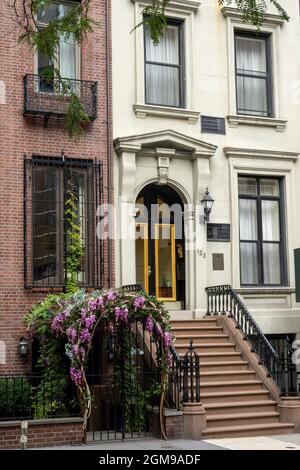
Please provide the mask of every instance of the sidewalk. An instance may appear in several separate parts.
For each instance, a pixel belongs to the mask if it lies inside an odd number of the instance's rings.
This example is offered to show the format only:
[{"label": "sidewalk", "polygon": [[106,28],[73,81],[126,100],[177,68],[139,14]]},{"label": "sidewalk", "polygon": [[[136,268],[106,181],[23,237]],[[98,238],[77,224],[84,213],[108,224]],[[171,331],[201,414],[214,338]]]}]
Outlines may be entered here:
[{"label": "sidewalk", "polygon": [[162,451],[175,450],[252,450],[300,450],[300,434],[281,435],[283,436],[263,437],[233,438],[202,441],[182,440],[170,440],[164,441],[156,439],[139,439],[123,441],[110,441],[90,443],[88,445],[76,446],[66,446],[43,448],[49,450],[95,450],[104,452],[109,450],[111,451],[126,450],[158,450]]}]

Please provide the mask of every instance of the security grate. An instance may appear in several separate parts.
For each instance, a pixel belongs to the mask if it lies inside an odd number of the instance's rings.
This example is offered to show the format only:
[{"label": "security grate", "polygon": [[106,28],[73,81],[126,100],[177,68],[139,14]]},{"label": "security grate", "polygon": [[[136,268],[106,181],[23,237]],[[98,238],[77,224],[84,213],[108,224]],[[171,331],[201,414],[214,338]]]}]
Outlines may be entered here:
[{"label": "security grate", "polygon": [[[24,267],[25,287],[65,287],[68,279],[67,267],[70,254],[73,248],[71,240],[75,229],[80,234],[82,253],[80,264],[76,269],[77,282],[84,287],[100,287],[103,283],[103,242],[97,235],[97,208],[103,200],[103,188],[102,163],[98,161],[67,158],[63,155],[59,157],[33,155],[32,158],[25,158],[24,187]],[[74,199],[72,207],[75,214],[77,229],[72,228],[67,215],[70,208],[70,193]]]}]

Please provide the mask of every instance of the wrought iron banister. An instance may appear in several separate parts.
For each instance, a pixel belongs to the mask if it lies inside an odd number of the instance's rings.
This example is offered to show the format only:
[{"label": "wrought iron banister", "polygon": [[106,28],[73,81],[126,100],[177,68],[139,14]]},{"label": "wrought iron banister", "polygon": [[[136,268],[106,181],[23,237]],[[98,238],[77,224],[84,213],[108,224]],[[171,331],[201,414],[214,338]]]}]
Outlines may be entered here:
[{"label": "wrought iron banister", "polygon": [[173,346],[170,349],[169,385],[168,402],[169,406],[179,409],[182,403],[193,402],[200,402],[200,361],[199,356],[193,345],[193,341],[191,338],[189,347],[183,358],[180,358],[176,350]]},{"label": "wrought iron banister", "polygon": [[82,80],[78,80],[66,78],[56,78],[50,79],[40,75],[28,74],[24,76],[24,116],[39,116],[48,119],[52,117],[57,118],[62,118],[66,115],[69,105],[71,96],[75,95],[79,97],[85,112],[91,120],[97,118],[97,82]]},{"label": "wrought iron banister", "polygon": [[292,362],[292,348],[286,348],[286,354],[285,358],[280,357],[278,353],[271,344],[239,296],[230,285],[221,285],[206,288],[207,296],[207,315],[227,315],[235,320],[237,328],[241,330],[245,339],[251,344],[252,351],[258,355],[261,364],[265,366],[270,376],[275,380],[283,395],[293,395],[297,393],[296,367]]}]

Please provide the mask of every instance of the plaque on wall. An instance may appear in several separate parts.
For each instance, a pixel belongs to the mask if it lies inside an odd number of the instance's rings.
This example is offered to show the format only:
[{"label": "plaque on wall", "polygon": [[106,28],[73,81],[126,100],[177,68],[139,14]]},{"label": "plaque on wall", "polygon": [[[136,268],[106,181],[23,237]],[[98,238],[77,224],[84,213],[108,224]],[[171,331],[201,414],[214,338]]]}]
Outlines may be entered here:
[{"label": "plaque on wall", "polygon": [[207,224],[207,241],[224,242],[230,242],[230,224],[209,224],[211,223]]},{"label": "plaque on wall", "polygon": [[213,270],[216,271],[224,271],[224,254],[222,253],[213,253],[212,256],[213,266]]}]

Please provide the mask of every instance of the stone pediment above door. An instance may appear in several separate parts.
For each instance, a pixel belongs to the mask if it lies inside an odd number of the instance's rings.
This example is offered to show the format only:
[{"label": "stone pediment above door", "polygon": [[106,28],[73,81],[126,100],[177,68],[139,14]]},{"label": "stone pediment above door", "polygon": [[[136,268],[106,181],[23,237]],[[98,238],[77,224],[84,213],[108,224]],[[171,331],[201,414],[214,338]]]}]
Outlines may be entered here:
[{"label": "stone pediment above door", "polygon": [[199,157],[209,158],[215,155],[217,148],[217,146],[189,136],[185,135],[173,130],[164,130],[159,131],[114,139],[114,146],[118,155],[129,152],[133,153],[137,156],[141,155],[145,156],[157,156],[157,150],[161,149],[172,150],[172,158],[186,158],[195,159]]}]

